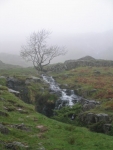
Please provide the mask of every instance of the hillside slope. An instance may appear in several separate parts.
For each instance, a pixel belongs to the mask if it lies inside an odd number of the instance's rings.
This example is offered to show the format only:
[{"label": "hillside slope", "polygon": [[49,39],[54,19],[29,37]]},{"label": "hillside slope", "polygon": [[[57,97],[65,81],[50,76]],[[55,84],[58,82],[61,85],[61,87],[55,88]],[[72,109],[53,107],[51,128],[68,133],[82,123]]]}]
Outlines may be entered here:
[{"label": "hillside slope", "polygon": [[20,66],[16,65],[7,64],[3,63],[0,59],[0,69],[5,69],[18,68],[22,68]]},{"label": "hillside slope", "polygon": [[5,53],[0,53],[0,60],[5,63],[8,64],[14,65],[18,65],[23,67],[27,67],[32,66],[32,63],[28,62],[26,62],[18,55],[11,54]]},{"label": "hillside slope", "polygon": [[99,149],[108,150],[112,150],[113,146],[113,138],[110,136],[102,134],[95,133],[88,131],[88,129],[82,127],[78,127],[62,123],[59,122],[48,118],[36,112],[33,105],[27,104],[14,95],[8,92],[7,88],[4,86],[0,86],[0,144],[1,150],[9,149],[14,150],[26,149],[29,150],[81,150],[101,150]]}]

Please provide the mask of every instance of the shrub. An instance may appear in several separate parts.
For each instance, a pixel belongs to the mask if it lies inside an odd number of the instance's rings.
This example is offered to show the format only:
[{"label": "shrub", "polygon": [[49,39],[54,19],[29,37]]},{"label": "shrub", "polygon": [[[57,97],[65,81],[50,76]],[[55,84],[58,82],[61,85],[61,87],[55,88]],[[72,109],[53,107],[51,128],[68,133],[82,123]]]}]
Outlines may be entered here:
[{"label": "shrub", "polygon": [[75,137],[74,136],[70,136],[68,139],[68,143],[72,145],[75,143]]},{"label": "shrub", "polygon": [[[75,104],[72,108],[68,106],[64,107],[63,107],[59,110],[55,110],[54,112],[55,116],[53,116],[53,119],[66,123],[79,125],[78,124],[78,120],[77,122],[78,118],[77,120],[78,116],[77,118],[78,114],[82,111],[82,108],[80,104]],[[74,114],[74,119],[72,119],[72,117]]]},{"label": "shrub", "polygon": [[99,121],[101,122],[94,123],[94,124],[89,126],[89,129],[92,131],[100,133],[104,133],[103,126],[105,123],[104,121]]},{"label": "shrub", "polygon": [[0,90],[8,90],[8,88],[4,86],[0,86]]}]

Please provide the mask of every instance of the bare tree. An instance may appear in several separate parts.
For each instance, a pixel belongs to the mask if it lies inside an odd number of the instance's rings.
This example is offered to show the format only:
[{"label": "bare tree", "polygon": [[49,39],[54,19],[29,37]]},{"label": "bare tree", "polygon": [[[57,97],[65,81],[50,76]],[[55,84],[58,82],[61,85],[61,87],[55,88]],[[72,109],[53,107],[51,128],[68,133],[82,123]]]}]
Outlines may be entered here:
[{"label": "bare tree", "polygon": [[50,48],[47,44],[47,40],[49,36],[51,33],[45,30],[42,30],[36,33],[35,32],[32,34],[28,40],[26,45],[22,46],[22,49],[20,53],[21,57],[27,61],[31,61],[33,64],[35,69],[39,71],[43,71],[43,67],[49,64],[50,64],[51,60],[58,56],[66,54],[66,50],[63,48],[61,48],[57,46],[50,46]]}]

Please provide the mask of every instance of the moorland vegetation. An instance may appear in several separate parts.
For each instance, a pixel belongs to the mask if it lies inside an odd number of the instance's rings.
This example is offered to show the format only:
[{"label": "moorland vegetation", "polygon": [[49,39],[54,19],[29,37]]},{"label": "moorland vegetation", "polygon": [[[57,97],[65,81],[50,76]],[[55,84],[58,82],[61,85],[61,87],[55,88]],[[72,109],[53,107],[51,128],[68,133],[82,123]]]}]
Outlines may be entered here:
[{"label": "moorland vegetation", "polygon": [[[75,104],[72,108],[68,107],[64,107],[59,110],[54,111],[55,103],[57,100],[57,96],[53,94],[49,93],[49,85],[42,80],[41,76],[37,74],[36,70],[32,68],[11,68],[7,69],[1,68],[0,71],[0,146],[2,150],[9,149],[16,150],[20,149],[39,150],[76,150],[101,150],[99,149],[108,150],[113,150],[113,122],[112,124],[113,116],[113,66],[98,66],[100,67],[92,66],[80,66],[69,70],[65,70],[57,72],[49,71],[48,74],[52,76],[58,82],[60,87],[68,89],[73,89],[75,93],[83,98],[83,103],[79,103]],[[13,87],[15,91],[19,90],[19,94],[10,91],[8,85],[12,86],[11,82],[13,79],[14,83]],[[43,110],[44,106],[46,106],[46,114]],[[105,125],[109,125],[107,127],[108,130],[105,130]],[[73,121],[70,116],[74,115]],[[92,106],[92,102],[96,104]],[[91,102],[90,104],[85,102]]]}]

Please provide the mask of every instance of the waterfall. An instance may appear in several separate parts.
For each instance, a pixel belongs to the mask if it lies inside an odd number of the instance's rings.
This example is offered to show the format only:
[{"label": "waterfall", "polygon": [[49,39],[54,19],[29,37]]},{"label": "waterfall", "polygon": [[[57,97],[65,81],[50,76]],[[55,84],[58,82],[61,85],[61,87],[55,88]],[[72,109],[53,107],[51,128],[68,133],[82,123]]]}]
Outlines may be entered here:
[{"label": "waterfall", "polygon": [[59,83],[56,83],[54,79],[51,77],[44,75],[42,75],[43,80],[50,85],[50,91],[58,95],[59,99],[57,101],[56,105],[56,109],[58,109],[64,106],[68,106],[72,107],[74,104],[78,102],[79,98],[79,96],[75,95],[73,90],[63,89],[60,88],[58,84]]}]

